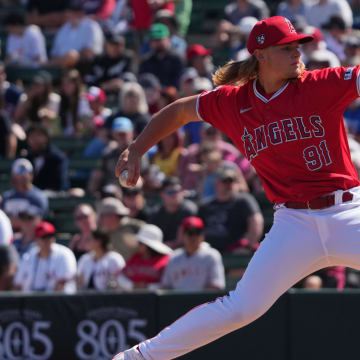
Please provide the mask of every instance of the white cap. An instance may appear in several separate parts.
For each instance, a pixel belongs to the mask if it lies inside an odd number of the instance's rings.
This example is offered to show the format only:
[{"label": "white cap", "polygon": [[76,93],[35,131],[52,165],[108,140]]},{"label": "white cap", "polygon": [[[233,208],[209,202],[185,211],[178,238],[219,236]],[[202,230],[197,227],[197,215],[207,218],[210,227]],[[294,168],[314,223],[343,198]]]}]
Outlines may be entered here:
[{"label": "white cap", "polygon": [[241,32],[242,33],[248,36],[250,33],[255,24],[258,22],[258,19],[254,17],[250,16],[244,16],[239,22],[237,26]]},{"label": "white cap", "polygon": [[311,53],[308,60],[308,63],[312,61],[321,62],[327,62],[329,63],[329,67],[339,67],[341,66],[339,58],[332,52],[328,50],[324,49],[320,49],[322,50],[316,50]]},{"label": "white cap", "polygon": [[12,173],[19,174],[17,175],[22,175],[26,173],[33,173],[33,167],[30,161],[24,158],[19,158],[13,163],[12,168]]},{"label": "white cap", "polygon": [[146,245],[157,252],[161,254],[172,254],[172,249],[163,243],[163,233],[161,229],[155,225],[151,224],[144,224],[140,229],[136,236],[137,240],[142,243]]},{"label": "white cap", "polygon": [[213,87],[212,83],[208,78],[204,77],[198,77],[194,79],[194,81],[193,85],[194,91],[198,92],[202,91],[207,90],[209,91],[213,89]]}]

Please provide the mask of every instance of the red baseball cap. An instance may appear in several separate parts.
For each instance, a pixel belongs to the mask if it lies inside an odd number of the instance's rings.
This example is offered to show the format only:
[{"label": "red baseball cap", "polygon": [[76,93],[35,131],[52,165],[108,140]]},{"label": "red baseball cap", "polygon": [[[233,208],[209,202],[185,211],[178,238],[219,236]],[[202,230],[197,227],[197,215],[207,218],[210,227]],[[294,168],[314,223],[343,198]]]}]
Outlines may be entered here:
[{"label": "red baseball cap", "polygon": [[103,104],[107,103],[106,102],[106,95],[104,91],[100,88],[99,87],[91,86],[88,90],[86,97],[89,102],[97,101],[98,100]]},{"label": "red baseball cap", "polygon": [[212,51],[211,50],[206,48],[200,44],[193,44],[187,48],[187,59],[188,61],[192,60],[195,56],[206,56],[210,54],[211,54]]},{"label": "red baseball cap", "polygon": [[38,237],[42,237],[48,235],[52,235],[56,233],[55,227],[50,223],[45,221],[41,221],[35,228],[35,236]]},{"label": "red baseball cap", "polygon": [[202,229],[204,228],[204,224],[201,218],[193,216],[189,216],[184,219],[182,223],[182,227],[185,229],[192,228]]},{"label": "red baseball cap", "polygon": [[280,16],[274,16],[262,20],[257,22],[253,28],[250,34],[248,39],[247,48],[251,55],[257,49],[261,49],[265,48],[269,46],[279,45],[289,43],[294,41],[298,41],[301,43],[305,43],[313,40],[313,36],[309,35],[302,34],[298,34],[296,30],[292,24],[287,18]]}]

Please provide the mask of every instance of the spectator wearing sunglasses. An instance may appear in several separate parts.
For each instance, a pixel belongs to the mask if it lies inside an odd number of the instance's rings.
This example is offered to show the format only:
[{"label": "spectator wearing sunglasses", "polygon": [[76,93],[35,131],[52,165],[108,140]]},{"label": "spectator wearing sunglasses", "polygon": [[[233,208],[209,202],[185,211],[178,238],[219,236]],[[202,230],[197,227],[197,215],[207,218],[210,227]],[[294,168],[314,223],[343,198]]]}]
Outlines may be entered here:
[{"label": "spectator wearing sunglasses", "polygon": [[217,171],[214,184],[215,190],[215,196],[206,200],[200,205],[199,214],[205,224],[205,240],[213,247],[222,252],[241,252],[250,253],[254,250],[263,233],[263,217],[260,211],[259,205],[254,197],[249,193],[241,190],[241,183],[239,180],[239,172],[229,168],[222,168]]},{"label": "spectator wearing sunglasses", "polygon": [[122,188],[122,196],[124,205],[130,210],[129,216],[132,218],[138,219],[148,223],[151,209],[147,205],[143,190],[143,180],[137,182],[137,184],[133,187],[126,187]]},{"label": "spectator wearing sunglasses", "polygon": [[178,230],[184,218],[197,214],[198,209],[196,204],[190,200],[184,198],[185,192],[182,187],[179,178],[175,177],[167,177],[163,182],[160,193],[161,199],[161,203],[154,211],[149,222],[158,226],[163,231],[165,244],[166,244],[172,248],[180,247],[181,243],[178,237]]},{"label": "spectator wearing sunglasses", "polygon": [[62,245],[55,243],[56,239],[55,237],[56,231],[53,225],[48,222],[42,221],[35,227],[35,234],[37,246],[33,247],[29,252],[25,253],[20,263],[14,282],[14,289],[25,291],[58,291],[73,292],[76,288],[75,277],[76,279],[76,260],[74,255],[70,249]]},{"label": "spectator wearing sunglasses", "polygon": [[217,250],[211,247],[208,243],[204,242],[204,224],[200,217],[191,216],[184,219],[181,226],[182,235],[184,246],[176,250],[170,260],[164,272],[161,282],[161,287],[167,289],[171,289],[191,291],[199,291],[207,289],[223,289],[225,286],[225,273],[221,255]]}]

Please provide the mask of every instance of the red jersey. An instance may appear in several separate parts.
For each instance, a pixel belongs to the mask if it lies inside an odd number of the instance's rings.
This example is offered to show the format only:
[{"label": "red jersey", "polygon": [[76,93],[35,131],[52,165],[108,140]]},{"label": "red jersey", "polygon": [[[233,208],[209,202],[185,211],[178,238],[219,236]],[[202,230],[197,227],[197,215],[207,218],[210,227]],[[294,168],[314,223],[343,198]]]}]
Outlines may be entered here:
[{"label": "red jersey", "polygon": [[359,66],[349,68],[330,68],[312,71],[305,71],[301,79],[289,81],[268,99],[258,91],[255,79],[242,86],[221,86],[211,91],[206,91],[199,95],[197,103],[197,110],[199,118],[210,123],[231,138],[234,143],[255,168],[262,182],[267,196],[272,203],[280,203],[291,201],[307,201],[340,189],[344,190],[360,185],[356,170],[352,163],[343,120],[343,113],[346,108],[360,93]]},{"label": "red jersey", "polygon": [[155,256],[149,259],[145,259],[139,254],[135,253],[127,262],[123,272],[128,278],[134,282],[155,283],[160,282],[162,274],[169,261],[169,255],[161,255]]}]

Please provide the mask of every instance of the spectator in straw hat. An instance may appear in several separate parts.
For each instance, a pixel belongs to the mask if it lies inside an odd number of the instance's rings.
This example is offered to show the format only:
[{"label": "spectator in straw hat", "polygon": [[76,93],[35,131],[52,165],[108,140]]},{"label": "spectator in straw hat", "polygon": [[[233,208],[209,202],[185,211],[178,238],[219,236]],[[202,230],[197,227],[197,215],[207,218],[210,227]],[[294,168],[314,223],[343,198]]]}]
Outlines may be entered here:
[{"label": "spectator in straw hat", "polygon": [[163,234],[160,228],[151,224],[144,224],[141,228],[136,236],[138,243],[138,247],[136,252],[128,261],[122,273],[131,281],[130,285],[134,288],[153,288],[160,283],[162,274],[169,260],[169,256],[173,250],[163,243]]}]

